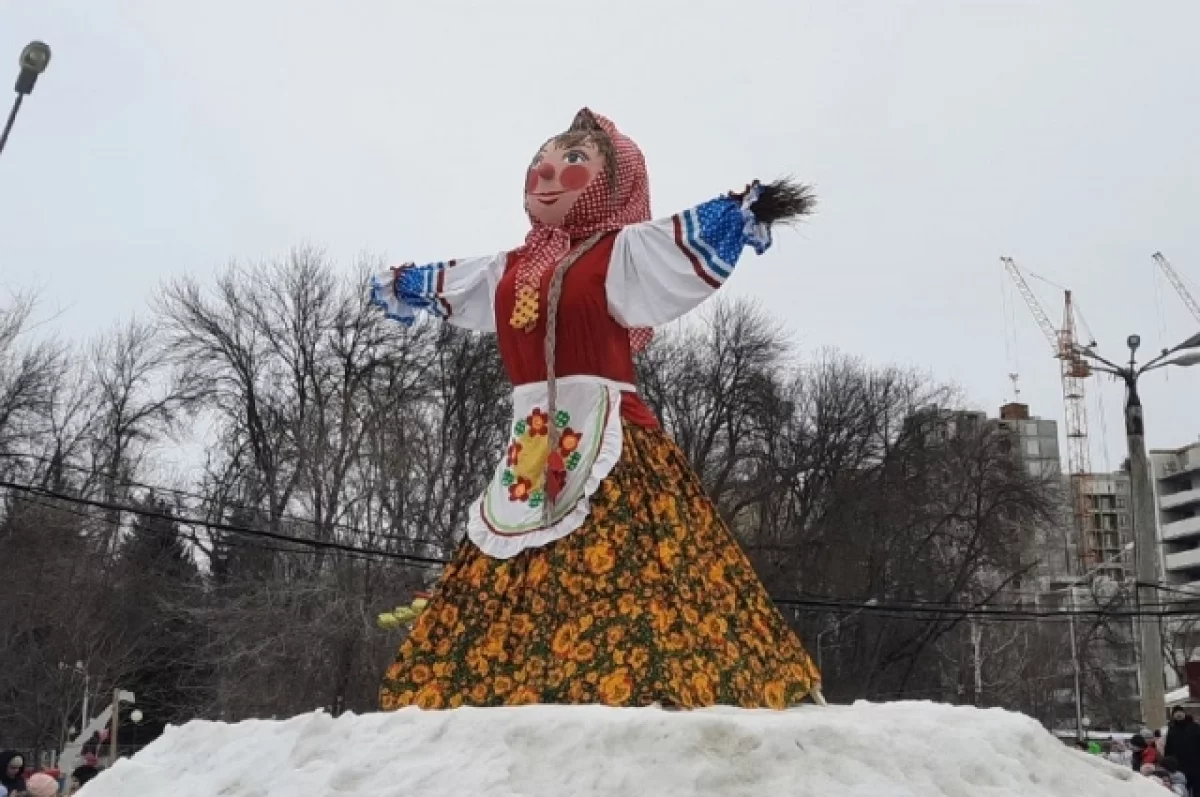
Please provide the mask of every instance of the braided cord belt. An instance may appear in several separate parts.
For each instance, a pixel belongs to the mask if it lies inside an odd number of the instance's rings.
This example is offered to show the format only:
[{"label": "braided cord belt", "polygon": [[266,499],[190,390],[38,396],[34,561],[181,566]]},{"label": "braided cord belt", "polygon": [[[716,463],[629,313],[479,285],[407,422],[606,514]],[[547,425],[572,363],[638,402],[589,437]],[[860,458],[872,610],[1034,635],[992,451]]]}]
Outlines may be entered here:
[{"label": "braided cord belt", "polygon": [[544,504],[544,521],[548,526],[552,521],[554,500],[549,489],[553,471],[564,467],[557,449],[561,438],[561,431],[555,420],[557,412],[557,400],[555,366],[557,316],[565,276],[567,272],[577,261],[600,241],[604,234],[598,233],[588,238],[566,257],[553,273],[548,291],[545,340],[544,345],[546,371],[549,450],[544,473],[543,486],[546,496]]}]

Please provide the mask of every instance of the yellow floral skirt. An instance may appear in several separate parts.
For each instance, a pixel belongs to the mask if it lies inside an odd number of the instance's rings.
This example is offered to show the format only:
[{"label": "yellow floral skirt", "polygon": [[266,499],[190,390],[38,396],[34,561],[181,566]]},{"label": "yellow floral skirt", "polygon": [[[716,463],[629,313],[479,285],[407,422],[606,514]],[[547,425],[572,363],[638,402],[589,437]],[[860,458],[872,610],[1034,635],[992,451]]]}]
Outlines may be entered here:
[{"label": "yellow floral skirt", "polygon": [[580,529],[563,539],[505,560],[490,558],[465,539],[446,569],[430,601],[387,672],[381,692],[381,708],[390,710],[412,705],[428,708],[556,703],[683,707],[722,705],[783,708],[805,699],[820,677],[806,651],[773,604],[736,540],[719,516],[682,452],[664,432],[625,424],[622,458],[592,499],[590,517]]}]

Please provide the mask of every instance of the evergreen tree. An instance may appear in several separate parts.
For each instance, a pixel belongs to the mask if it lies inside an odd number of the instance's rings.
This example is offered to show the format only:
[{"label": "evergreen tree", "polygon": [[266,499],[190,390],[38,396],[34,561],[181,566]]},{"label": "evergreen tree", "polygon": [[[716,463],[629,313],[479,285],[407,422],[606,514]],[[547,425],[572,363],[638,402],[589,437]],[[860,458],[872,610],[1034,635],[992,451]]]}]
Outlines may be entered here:
[{"label": "evergreen tree", "polygon": [[136,694],[137,704],[146,719],[141,727],[129,727],[129,733],[122,736],[133,744],[144,743],[158,736],[167,723],[186,721],[194,715],[196,706],[203,701],[207,686],[203,671],[194,654],[203,637],[202,625],[189,614],[189,608],[201,593],[200,571],[167,502],[152,495],[134,507],[146,514],[136,514],[129,532],[122,542],[120,553],[120,577],[125,627],[137,647],[134,668],[120,686]]}]

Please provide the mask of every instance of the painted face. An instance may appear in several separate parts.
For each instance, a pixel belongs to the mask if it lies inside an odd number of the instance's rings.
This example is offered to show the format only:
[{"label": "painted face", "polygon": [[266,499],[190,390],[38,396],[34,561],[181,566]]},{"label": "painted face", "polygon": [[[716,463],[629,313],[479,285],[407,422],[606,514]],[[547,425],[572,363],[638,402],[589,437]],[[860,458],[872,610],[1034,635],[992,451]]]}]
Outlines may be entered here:
[{"label": "painted face", "polygon": [[534,159],[527,174],[525,194],[526,209],[531,218],[547,226],[560,226],[578,199],[588,187],[605,169],[605,159],[594,142],[588,141],[565,148],[553,141],[545,146]]}]

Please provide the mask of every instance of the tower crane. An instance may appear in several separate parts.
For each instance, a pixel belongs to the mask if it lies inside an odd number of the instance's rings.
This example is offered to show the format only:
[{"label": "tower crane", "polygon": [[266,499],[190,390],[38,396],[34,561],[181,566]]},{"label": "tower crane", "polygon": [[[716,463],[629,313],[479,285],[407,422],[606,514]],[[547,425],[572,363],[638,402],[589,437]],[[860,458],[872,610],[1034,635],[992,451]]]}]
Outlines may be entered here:
[{"label": "tower crane", "polygon": [[1160,267],[1195,319],[1200,322],[1200,305],[1187,289],[1181,277],[1161,252],[1156,252],[1152,257]]},{"label": "tower crane", "polygon": [[1059,360],[1068,451],[1068,463],[1071,503],[1082,565],[1086,568],[1096,559],[1096,549],[1087,522],[1091,515],[1091,508],[1089,504],[1091,471],[1086,402],[1085,381],[1092,373],[1090,366],[1081,355],[1076,335],[1075,311],[1071,290],[1064,290],[1064,305],[1062,326],[1056,328],[1030,288],[1021,270],[1010,257],[1002,257],[1001,262],[1033,315],[1035,320],[1050,344],[1052,355]]}]

